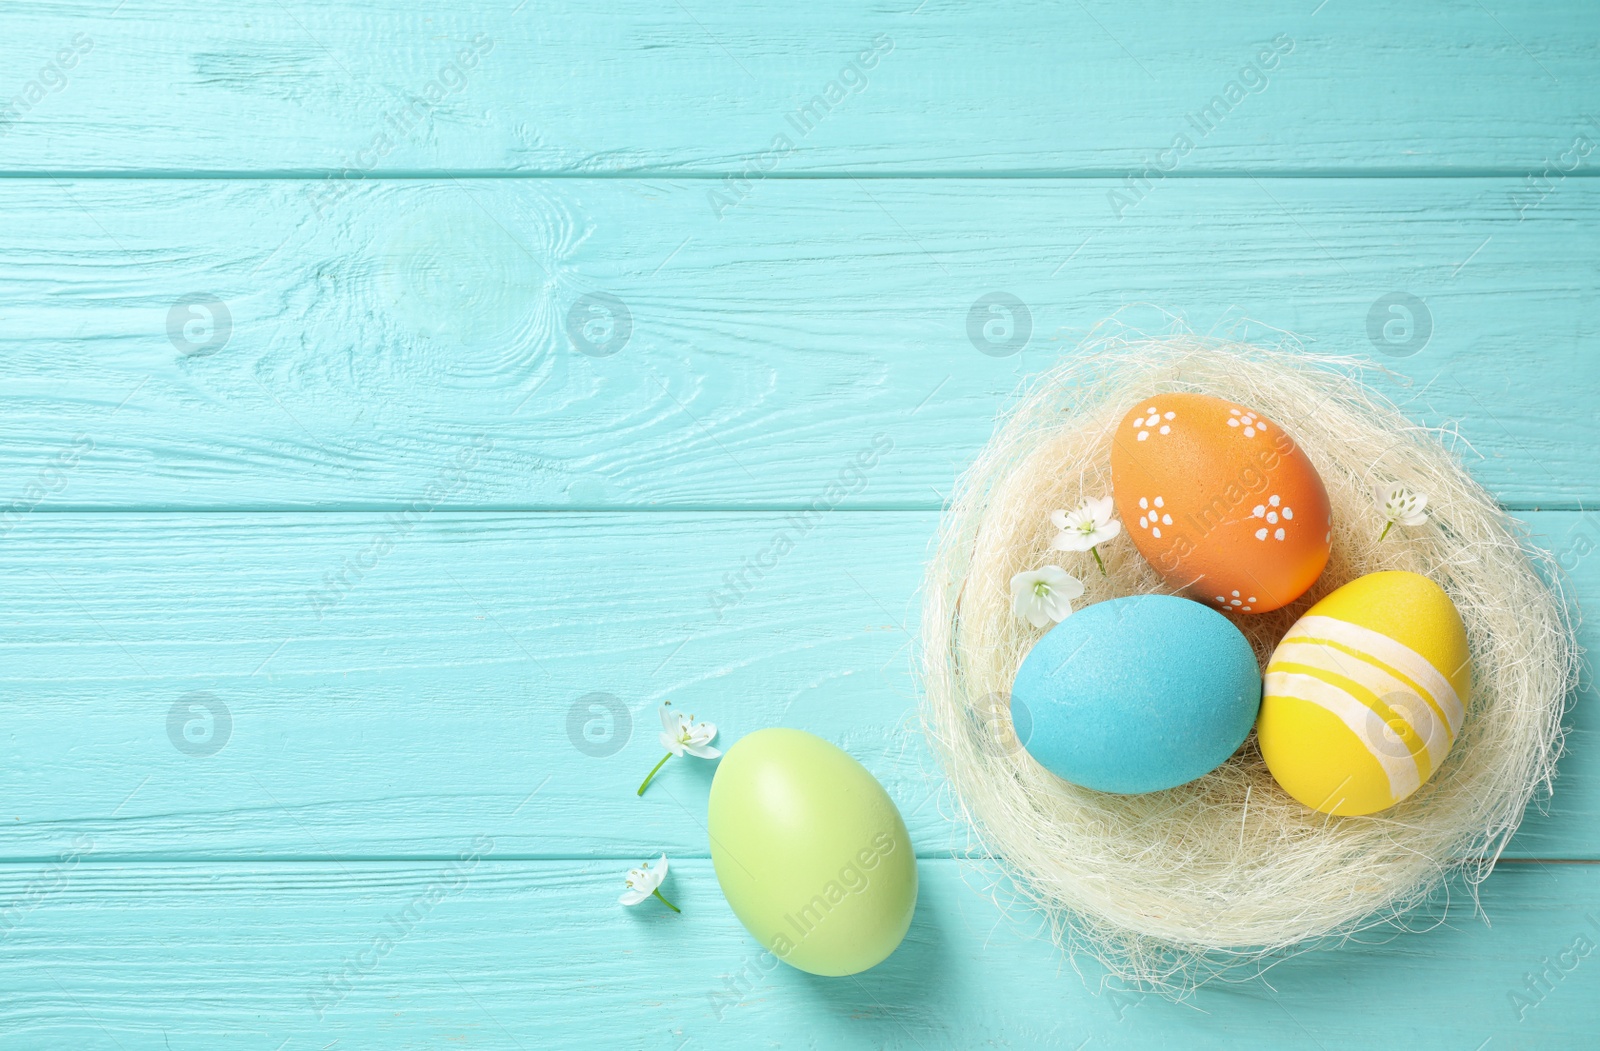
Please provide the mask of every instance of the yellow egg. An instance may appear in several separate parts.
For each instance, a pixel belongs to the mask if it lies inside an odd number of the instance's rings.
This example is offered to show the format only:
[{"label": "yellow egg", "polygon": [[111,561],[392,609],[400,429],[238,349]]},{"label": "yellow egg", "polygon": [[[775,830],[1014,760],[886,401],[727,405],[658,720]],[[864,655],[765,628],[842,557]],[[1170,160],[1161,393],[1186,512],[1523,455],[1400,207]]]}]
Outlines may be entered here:
[{"label": "yellow egg", "polygon": [[1257,732],[1262,755],[1275,779],[1293,798],[1323,813],[1365,816],[1391,807],[1419,789],[1442,764],[1459,731],[1470,696],[1471,670],[1466,634],[1460,615],[1443,589],[1422,575],[1406,572],[1378,572],[1357,579],[1323,598],[1295,623],[1273,653],[1266,672]]}]

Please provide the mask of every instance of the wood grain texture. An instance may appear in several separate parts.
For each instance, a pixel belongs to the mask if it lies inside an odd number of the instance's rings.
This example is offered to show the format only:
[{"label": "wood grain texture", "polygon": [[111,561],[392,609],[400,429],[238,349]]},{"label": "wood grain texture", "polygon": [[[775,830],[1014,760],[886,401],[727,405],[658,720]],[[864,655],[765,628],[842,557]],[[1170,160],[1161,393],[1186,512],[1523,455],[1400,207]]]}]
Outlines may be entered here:
[{"label": "wood grain texture", "polygon": [[[8,625],[0,650],[8,761],[0,766],[0,857],[36,861],[54,856],[78,834],[93,838],[98,856],[115,859],[412,858],[453,856],[464,829],[493,836],[500,857],[626,857],[644,848],[705,857],[704,818],[712,764],[675,758],[642,800],[633,791],[661,754],[657,708],[664,699],[719,724],[724,745],[764,725],[800,726],[842,745],[880,778],[907,818],[919,854],[944,855],[967,848],[917,726],[911,662],[923,561],[937,520],[931,512],[831,512],[805,524],[783,514],[427,514],[410,521],[376,514],[34,516],[0,544],[0,621]],[[1600,858],[1600,773],[1592,703],[1573,712],[1574,736],[1548,816],[1532,816],[1510,850],[1517,857]],[[1537,540],[1562,556],[1580,600],[1600,593],[1600,516],[1550,512],[1528,515]],[[227,724],[207,721],[207,705],[227,710]],[[742,572],[749,587],[730,588],[728,576]],[[794,549],[774,558],[781,535]]]},{"label": "wood grain texture", "polygon": [[[471,1047],[496,1049],[695,1048],[890,1049],[1226,1049],[1249,1046],[1328,1050],[1402,1046],[1545,1049],[1588,1047],[1600,972],[1600,867],[1506,865],[1481,887],[1486,923],[1461,899],[1426,933],[1389,935],[1282,962],[1264,982],[1207,987],[1187,1006],[1100,981],[1103,972],[1088,960],[1077,975],[1024,916],[1008,921],[982,893],[991,873],[949,861],[922,860],[917,913],[906,941],[886,963],[854,979],[817,979],[764,957],[724,903],[707,860],[676,862],[665,888],[685,912],[675,917],[652,901],[631,911],[615,903],[627,862],[498,862],[498,842],[460,829],[460,860],[420,865],[329,864],[116,865],[84,859],[33,870],[0,866],[0,897],[31,901],[8,930],[0,965],[0,1027],[11,1045],[38,1051],[200,1051],[221,1046],[260,1049]],[[1420,929],[1439,917],[1433,909],[1414,918]],[[1549,967],[1543,988],[1527,981]]]},{"label": "wood grain texture", "polygon": [[[1514,180],[1291,179],[1266,184],[1251,177],[1161,183],[1119,219],[1108,204],[1113,181],[835,180],[763,183],[719,221],[704,182],[538,180],[384,182],[0,180],[8,236],[0,250],[0,493],[11,516],[28,510],[397,508],[423,498],[451,508],[785,508],[807,505],[876,440],[894,443],[865,483],[842,495],[843,507],[936,508],[1022,378],[1070,352],[1084,331],[1130,303],[1158,303],[1200,331],[1234,330],[1268,339],[1292,329],[1318,350],[1354,355],[1396,371],[1373,381],[1422,422],[1459,427],[1468,467],[1513,506],[1577,508],[1600,498],[1591,450],[1600,442],[1600,367],[1592,350],[1600,292],[1600,181],[1569,180],[1534,208],[1520,205]],[[968,325],[977,299],[998,289],[1020,298],[1030,311],[1027,344],[1009,357],[981,353]],[[1432,333],[1419,352],[1394,357],[1368,334],[1375,304],[1394,291],[1419,296]],[[624,331],[580,306],[596,293],[620,297],[630,318],[627,338],[609,357],[578,353],[572,333],[603,350]],[[493,444],[464,476],[451,465],[474,442]],[[191,294],[225,302],[228,326],[212,325],[215,307],[184,305]],[[1165,328],[1156,310],[1128,309],[1129,323]]]},{"label": "wood grain texture", "polygon": [[[1283,6],[1260,0],[1211,6],[1202,17],[1177,17],[1163,4],[1017,2],[999,9],[933,0],[832,0],[800,5],[621,2],[605,5],[477,0],[424,10],[402,0],[266,4],[130,0],[119,5],[63,0],[9,12],[2,56],[16,107],[3,140],[6,171],[273,171],[598,173],[735,172],[764,167],[778,135],[791,143],[770,165],[776,173],[1129,172],[1170,165],[1178,172],[1528,173],[1549,165],[1599,113],[1600,69],[1593,60],[1600,31],[1585,0],[1482,4],[1460,0],[1414,9],[1373,0]],[[814,118],[788,119],[817,97],[829,100]],[[1179,135],[1193,146],[1164,162]],[[50,71],[64,47],[73,66]]]}]

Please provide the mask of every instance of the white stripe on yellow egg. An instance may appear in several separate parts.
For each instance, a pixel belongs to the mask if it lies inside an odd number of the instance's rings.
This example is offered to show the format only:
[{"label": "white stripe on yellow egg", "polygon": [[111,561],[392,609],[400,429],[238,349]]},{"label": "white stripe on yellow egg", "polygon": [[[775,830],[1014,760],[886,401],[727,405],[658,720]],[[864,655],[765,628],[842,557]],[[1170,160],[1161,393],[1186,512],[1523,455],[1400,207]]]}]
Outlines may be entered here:
[{"label": "white stripe on yellow egg", "polygon": [[1382,769],[1388,780],[1390,804],[1419,788],[1424,776],[1408,747],[1403,752],[1383,749],[1373,740],[1374,733],[1393,719],[1393,714],[1376,710],[1349,691],[1306,670],[1284,670],[1272,665],[1265,679],[1265,689],[1276,697],[1296,699],[1315,705],[1333,714],[1365,745],[1368,752]]},{"label": "white stripe on yellow egg", "polygon": [[1388,636],[1342,619],[1312,614],[1301,618],[1291,629],[1285,641],[1308,638],[1325,639],[1348,647],[1389,668],[1400,676],[1409,679],[1432,700],[1447,723],[1452,740],[1459,731],[1464,715],[1463,704],[1448,679],[1420,654]]},{"label": "white stripe on yellow egg", "polygon": [[[1273,655],[1269,669],[1293,665],[1306,666],[1301,670],[1328,669],[1359,684],[1402,718],[1425,748],[1427,763],[1422,772],[1423,781],[1442,762],[1454,741],[1454,734],[1440,711],[1440,705],[1412,680],[1371,656],[1327,640],[1315,640],[1295,637],[1286,640]],[[1386,723],[1390,716],[1381,712]]]}]

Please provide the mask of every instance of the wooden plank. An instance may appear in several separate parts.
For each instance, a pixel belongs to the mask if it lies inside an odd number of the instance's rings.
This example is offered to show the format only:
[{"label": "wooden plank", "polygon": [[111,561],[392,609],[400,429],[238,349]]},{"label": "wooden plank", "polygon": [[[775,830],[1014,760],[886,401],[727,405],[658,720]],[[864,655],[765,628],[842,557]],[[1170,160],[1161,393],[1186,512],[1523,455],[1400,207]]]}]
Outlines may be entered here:
[{"label": "wooden plank", "polygon": [[[419,858],[453,856],[465,829],[494,837],[500,857],[625,857],[643,848],[704,856],[703,813],[712,765],[674,758],[642,800],[633,790],[659,757],[657,706],[666,699],[720,725],[725,744],[769,724],[803,727],[846,747],[886,784],[925,856],[965,849],[965,835],[943,817],[942,783],[918,733],[910,661],[923,559],[936,522],[932,512],[830,512],[805,521],[785,514],[418,514],[413,520],[373,514],[33,516],[0,544],[0,682],[7,761],[0,765],[4,858],[47,859],[84,834],[107,859]],[[1549,817],[1533,818],[1511,849],[1516,856],[1600,858],[1600,766],[1595,705],[1582,704],[1573,716],[1575,733]],[[1533,531],[1571,567],[1574,597],[1589,602],[1600,589],[1600,515],[1530,514]]]},{"label": "wooden plank", "polygon": [[[1540,1048],[1585,1046],[1592,1029],[1600,919],[1600,870],[1593,866],[1503,866],[1481,889],[1488,926],[1459,898],[1446,925],[1298,957],[1275,966],[1266,982],[1208,987],[1183,1006],[1115,984],[1100,991],[1101,970],[1090,960],[1076,974],[1026,918],[1008,922],[979,888],[987,873],[947,860],[922,860],[918,909],[906,942],[881,966],[855,978],[824,979],[802,974],[765,957],[727,909],[707,860],[675,861],[665,889],[685,911],[675,917],[652,901],[630,911],[616,903],[624,862],[503,862],[499,842],[462,828],[452,862],[414,865],[346,863],[127,865],[70,859],[50,867],[0,865],[0,899],[29,903],[14,917],[0,962],[0,1027],[18,1047],[83,1051],[160,1049],[469,1047],[507,1049],[736,1047],[878,1049],[1239,1047],[1330,1049],[1397,1046]],[[1435,907],[1412,917],[1423,928],[1439,917]]]},{"label": "wooden plank", "polygon": [[1198,19],[1174,18],[1161,3],[1010,4],[1004,14],[964,4],[834,0],[779,7],[623,0],[600,11],[572,0],[537,5],[480,0],[422,12],[404,0],[211,4],[201,18],[182,0],[64,1],[11,11],[0,55],[7,70],[4,170],[31,172],[255,171],[604,173],[1053,172],[1487,172],[1517,176],[1554,166],[1581,134],[1599,143],[1600,33],[1584,0],[1483,5],[1463,0],[1411,10],[1376,0],[1349,0],[1288,11],[1265,0],[1226,4]]},{"label": "wooden plank", "polygon": [[[1357,355],[1396,371],[1378,383],[1424,422],[1459,425],[1472,471],[1512,505],[1574,507],[1600,498],[1591,451],[1600,441],[1600,372],[1592,347],[1600,288],[1600,182],[1570,179],[1533,207],[1513,180],[1237,179],[1161,183],[1117,217],[1113,181],[822,180],[763,183],[719,222],[705,181],[531,180],[361,182],[0,180],[7,235],[0,252],[0,492],[7,521],[32,509],[387,509],[422,500],[455,508],[790,508],[824,494],[862,453],[883,452],[866,482],[837,495],[847,507],[936,508],[1020,379],[1070,350],[1084,331],[1130,303],[1155,303],[1200,329],[1294,330],[1322,350]],[[1023,347],[988,344],[980,298],[998,290],[1021,298],[1031,322]],[[1384,343],[1385,296],[1414,295],[1430,329],[1424,347]],[[1166,317],[1131,309],[1132,323],[1164,328]]]}]

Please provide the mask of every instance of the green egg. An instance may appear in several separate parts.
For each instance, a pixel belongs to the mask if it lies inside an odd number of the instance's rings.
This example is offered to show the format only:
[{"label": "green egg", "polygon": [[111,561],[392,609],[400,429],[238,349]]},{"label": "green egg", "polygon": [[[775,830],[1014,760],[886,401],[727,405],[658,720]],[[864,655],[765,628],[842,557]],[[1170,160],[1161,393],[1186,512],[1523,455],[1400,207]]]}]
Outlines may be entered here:
[{"label": "green egg", "polygon": [[708,822],[711,854],[718,881],[737,918],[766,949],[779,959],[813,975],[840,976],[862,972],[887,958],[903,940],[914,913],[918,885],[915,858],[904,821],[883,787],[860,763],[834,745],[801,730],[764,729],[744,737],[722,757],[710,791]]}]

